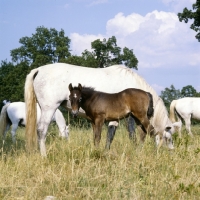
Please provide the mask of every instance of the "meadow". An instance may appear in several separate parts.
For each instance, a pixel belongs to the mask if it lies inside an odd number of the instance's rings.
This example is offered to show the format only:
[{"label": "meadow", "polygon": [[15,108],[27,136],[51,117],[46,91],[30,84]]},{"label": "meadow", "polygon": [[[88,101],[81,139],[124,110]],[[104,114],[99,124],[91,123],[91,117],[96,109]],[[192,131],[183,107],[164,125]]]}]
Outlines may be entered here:
[{"label": "meadow", "polygon": [[87,199],[85,200],[110,199],[114,200],[123,199],[139,200],[148,199],[158,200],[165,199],[175,200],[196,199],[200,199],[200,125],[191,126],[195,137],[188,137],[184,128],[181,139],[177,134],[173,134],[175,148],[172,152],[163,146],[158,153],[157,151],[154,140],[148,137],[144,143],[137,142],[137,144],[130,141],[125,126],[121,124],[117,131],[109,152],[104,150],[107,129],[104,125],[100,147],[98,150],[94,148],[92,129],[85,127],[80,128],[72,126],[70,128],[70,139],[67,141],[58,137],[58,130],[56,126],[51,124],[46,142],[48,155],[46,159],[41,157],[39,151],[33,154],[27,154],[25,150],[25,143],[24,128],[17,129],[17,141],[16,145],[12,145],[10,133],[7,135],[4,147],[1,140],[0,148],[0,199],[4,200],[43,200],[47,196],[53,196],[58,200],[71,200]]}]

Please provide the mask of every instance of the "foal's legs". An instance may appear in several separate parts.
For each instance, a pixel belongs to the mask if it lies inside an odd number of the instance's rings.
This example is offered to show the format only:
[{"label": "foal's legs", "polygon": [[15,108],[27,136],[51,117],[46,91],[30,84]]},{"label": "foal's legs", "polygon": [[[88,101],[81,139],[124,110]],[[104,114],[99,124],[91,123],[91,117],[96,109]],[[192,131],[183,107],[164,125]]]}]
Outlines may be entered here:
[{"label": "foal's legs", "polygon": [[48,127],[51,121],[53,115],[56,109],[47,110],[43,111],[41,108],[41,116],[40,120],[38,124],[38,132],[37,130],[38,135],[38,139],[40,151],[41,155],[45,157],[46,155],[46,149],[45,144],[46,138]]},{"label": "foal's legs", "polygon": [[94,123],[92,123],[94,136],[94,143],[95,147],[97,147],[98,149],[99,145],[101,139],[101,135],[102,127],[104,122],[104,118],[100,117],[99,117],[97,118],[96,118]]}]

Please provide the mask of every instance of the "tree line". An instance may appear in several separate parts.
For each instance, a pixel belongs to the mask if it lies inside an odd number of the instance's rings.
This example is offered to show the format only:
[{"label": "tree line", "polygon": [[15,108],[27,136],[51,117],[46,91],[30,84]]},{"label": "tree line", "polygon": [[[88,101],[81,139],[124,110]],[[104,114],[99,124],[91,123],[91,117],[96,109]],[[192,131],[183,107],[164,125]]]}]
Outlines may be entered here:
[{"label": "tree line", "polygon": [[114,64],[123,64],[128,67],[133,68],[137,70],[138,60],[134,54],[132,49],[125,47],[123,49],[117,46],[117,41],[115,36],[113,36],[107,40],[105,39],[102,40],[98,39],[90,43],[92,51],[84,50],[80,56],[71,54],[70,45],[70,40],[65,34],[64,30],[58,31],[56,29],[52,28],[49,29],[42,26],[36,28],[36,32],[30,37],[22,37],[19,41],[21,47],[11,50],[11,54],[12,62],[8,62],[7,60],[1,61],[0,74],[0,83],[1,87],[0,94],[1,100],[8,99],[12,101],[24,101],[24,86],[26,75],[33,69],[43,65],[60,62],[65,63],[82,66],[97,68],[101,68],[110,66]]},{"label": "tree line", "polygon": [[191,85],[188,85],[184,87],[180,90],[181,89],[176,89],[173,84],[168,88],[169,87],[165,88],[162,92],[161,90],[161,94],[160,96],[164,102],[165,105],[169,112],[169,108],[172,101],[178,99],[186,97],[200,97],[200,92],[197,92],[195,88]]}]

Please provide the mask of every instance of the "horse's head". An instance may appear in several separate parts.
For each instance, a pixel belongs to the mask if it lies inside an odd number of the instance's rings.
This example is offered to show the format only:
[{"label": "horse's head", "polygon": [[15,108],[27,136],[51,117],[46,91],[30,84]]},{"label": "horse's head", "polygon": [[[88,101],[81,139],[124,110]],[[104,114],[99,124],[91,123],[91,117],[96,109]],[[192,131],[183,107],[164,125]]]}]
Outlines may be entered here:
[{"label": "horse's head", "polygon": [[61,133],[61,129],[59,135],[63,138],[64,138],[68,139],[69,137],[69,129],[70,123],[67,127],[67,124],[62,132]]},{"label": "horse's head", "polygon": [[79,110],[82,98],[81,94],[82,96],[81,90],[82,92],[82,85],[79,83],[78,87],[73,87],[71,83],[69,85],[70,96],[69,94],[69,99],[71,103],[72,114],[75,116],[77,115]]}]

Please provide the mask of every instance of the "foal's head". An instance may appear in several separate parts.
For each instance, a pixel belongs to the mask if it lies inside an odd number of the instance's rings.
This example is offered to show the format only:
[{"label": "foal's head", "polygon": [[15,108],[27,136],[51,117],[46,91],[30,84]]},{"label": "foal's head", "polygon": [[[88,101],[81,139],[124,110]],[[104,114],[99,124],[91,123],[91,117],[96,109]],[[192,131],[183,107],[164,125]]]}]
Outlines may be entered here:
[{"label": "foal's head", "polygon": [[82,87],[82,86],[79,82],[78,87],[73,87],[71,83],[69,85],[69,89],[70,93],[69,98],[70,102],[71,102],[72,114],[76,116],[78,113],[79,107],[80,109],[80,104],[82,99],[81,95]]}]

